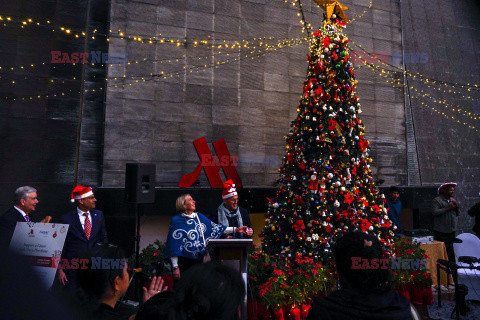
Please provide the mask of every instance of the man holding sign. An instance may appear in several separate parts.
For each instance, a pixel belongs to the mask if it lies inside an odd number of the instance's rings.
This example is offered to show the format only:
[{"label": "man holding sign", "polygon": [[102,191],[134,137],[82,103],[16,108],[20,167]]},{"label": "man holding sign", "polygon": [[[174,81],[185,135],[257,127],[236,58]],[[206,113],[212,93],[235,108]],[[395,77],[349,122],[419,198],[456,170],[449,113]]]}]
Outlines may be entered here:
[{"label": "man holding sign", "polygon": [[[11,208],[0,217],[0,246],[4,247],[8,247],[15,229],[17,222],[37,222],[38,220],[33,213],[38,203],[37,194],[37,190],[29,186],[23,186],[16,189],[14,199],[14,206]],[[51,219],[48,217],[40,222],[47,222]]]}]

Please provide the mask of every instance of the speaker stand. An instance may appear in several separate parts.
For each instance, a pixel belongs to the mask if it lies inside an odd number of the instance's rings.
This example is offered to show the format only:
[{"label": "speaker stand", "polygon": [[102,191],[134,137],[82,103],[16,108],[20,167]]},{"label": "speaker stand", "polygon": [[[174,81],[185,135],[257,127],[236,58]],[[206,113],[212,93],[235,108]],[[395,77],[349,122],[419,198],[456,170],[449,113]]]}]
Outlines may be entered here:
[{"label": "speaker stand", "polygon": [[[140,219],[143,214],[143,208],[144,210],[143,204],[135,203],[133,205],[133,212],[136,218],[135,238],[135,268],[140,268],[140,237],[141,239],[140,232]],[[140,301],[142,295],[140,281],[139,277],[136,277],[133,284],[134,288],[133,290],[134,294],[134,299]]]}]

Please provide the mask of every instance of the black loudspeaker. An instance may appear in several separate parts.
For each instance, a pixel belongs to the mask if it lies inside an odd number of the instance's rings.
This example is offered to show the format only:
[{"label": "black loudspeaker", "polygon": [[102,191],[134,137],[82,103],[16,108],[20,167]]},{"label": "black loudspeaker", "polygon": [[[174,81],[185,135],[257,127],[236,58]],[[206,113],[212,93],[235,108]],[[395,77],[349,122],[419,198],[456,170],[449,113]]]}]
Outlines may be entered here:
[{"label": "black loudspeaker", "polygon": [[126,163],[125,190],[125,200],[128,202],[140,204],[147,203],[155,203],[155,178],[156,168],[155,164],[145,163]]}]

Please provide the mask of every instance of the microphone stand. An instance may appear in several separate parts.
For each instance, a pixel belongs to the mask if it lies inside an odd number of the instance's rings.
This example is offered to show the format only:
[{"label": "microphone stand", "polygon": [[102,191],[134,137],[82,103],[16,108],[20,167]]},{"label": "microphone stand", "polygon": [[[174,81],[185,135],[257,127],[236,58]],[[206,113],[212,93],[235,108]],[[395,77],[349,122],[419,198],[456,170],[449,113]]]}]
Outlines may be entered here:
[{"label": "microphone stand", "polygon": [[[457,305],[458,285],[457,270],[458,266],[452,262],[439,259],[437,261],[437,281],[438,303],[438,307],[441,307],[441,299],[440,276],[440,269],[444,270],[447,275],[447,288],[449,285],[449,279],[450,281],[449,275],[451,274],[453,278],[455,293],[455,306],[452,312],[451,317],[455,311],[455,320],[459,320],[460,315],[460,311]],[[452,263],[455,265],[456,266],[452,266]]]}]

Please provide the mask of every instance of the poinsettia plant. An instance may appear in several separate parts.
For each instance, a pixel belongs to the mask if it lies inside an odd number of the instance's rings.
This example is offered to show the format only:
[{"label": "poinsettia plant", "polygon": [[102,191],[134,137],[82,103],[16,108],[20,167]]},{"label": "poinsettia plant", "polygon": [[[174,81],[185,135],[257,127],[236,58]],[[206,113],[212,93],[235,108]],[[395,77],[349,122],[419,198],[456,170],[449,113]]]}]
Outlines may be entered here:
[{"label": "poinsettia plant", "polygon": [[[401,238],[396,240],[392,246],[391,265],[395,285],[402,285],[408,283],[414,283],[419,284],[424,287],[430,287],[432,284],[432,280],[430,275],[427,270],[426,261],[428,257],[425,252],[421,247],[420,243],[412,242],[404,238]],[[404,260],[408,263],[403,263]]]},{"label": "poinsettia plant", "polygon": [[288,279],[287,283],[288,287],[287,291],[288,295],[288,303],[294,305],[309,304],[312,298],[318,294],[325,295],[335,287],[336,281],[332,272],[329,271],[329,268],[324,267],[321,263],[315,263],[313,259],[299,255],[292,261],[286,260],[286,271],[288,274]]},{"label": "poinsettia plant", "polygon": [[320,293],[324,295],[329,291],[334,288],[336,283],[333,273],[319,263],[314,263],[313,259],[306,257],[298,256],[292,260],[268,255],[260,251],[251,251],[248,264],[248,268],[250,285],[254,293],[263,303],[269,309],[276,310],[285,305],[299,305],[311,302],[312,298]]},{"label": "poinsettia plant", "polygon": [[[141,251],[139,256],[140,260],[139,262],[141,267],[148,273],[153,274],[161,275],[164,267],[164,261],[163,256],[165,248],[165,243],[160,242],[158,239],[154,242],[149,244]],[[128,261],[129,265],[133,266],[135,259],[135,254]]]}]

